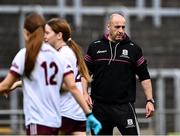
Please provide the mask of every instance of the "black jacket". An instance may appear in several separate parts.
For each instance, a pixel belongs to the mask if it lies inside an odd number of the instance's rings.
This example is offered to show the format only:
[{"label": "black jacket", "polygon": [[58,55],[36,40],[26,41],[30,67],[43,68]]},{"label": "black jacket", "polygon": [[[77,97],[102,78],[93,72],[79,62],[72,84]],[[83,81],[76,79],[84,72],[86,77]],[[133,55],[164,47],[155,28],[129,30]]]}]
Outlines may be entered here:
[{"label": "black jacket", "polygon": [[136,92],[136,75],[138,76],[140,81],[147,80],[145,79],[150,79],[149,73],[147,69],[147,65],[145,60],[143,56],[141,48],[129,39],[127,35],[126,35],[123,41],[114,43],[109,41],[106,36],[103,36],[103,38],[95,41],[90,44],[86,55],[85,56],[85,61],[91,74],[93,75],[93,80],[91,84],[91,94],[93,99],[100,102],[112,104],[118,104],[131,102],[135,102]]}]

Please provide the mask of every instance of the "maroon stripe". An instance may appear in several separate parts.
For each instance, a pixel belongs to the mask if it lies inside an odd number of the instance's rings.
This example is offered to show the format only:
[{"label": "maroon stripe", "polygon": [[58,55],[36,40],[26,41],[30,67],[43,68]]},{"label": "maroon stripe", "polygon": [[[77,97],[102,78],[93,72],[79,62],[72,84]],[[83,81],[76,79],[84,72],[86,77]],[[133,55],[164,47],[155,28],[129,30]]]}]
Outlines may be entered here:
[{"label": "maroon stripe", "polygon": [[97,59],[94,61],[100,61],[104,60],[109,61],[111,59]]},{"label": "maroon stripe", "polygon": [[91,59],[91,56],[90,56],[86,54],[85,57]]},{"label": "maroon stripe", "polygon": [[89,62],[93,62],[92,61],[90,58],[84,57],[85,60]]},{"label": "maroon stripe", "polygon": [[81,82],[81,79],[76,79],[75,82]]},{"label": "maroon stripe", "polygon": [[137,62],[139,62],[143,60],[144,59],[143,55]]},{"label": "maroon stripe", "polygon": [[10,70],[10,73],[16,77],[20,78],[18,77],[22,76],[18,73],[12,70]]},{"label": "maroon stripe", "polygon": [[65,77],[67,75],[73,73],[72,69],[71,71],[69,71],[65,73],[64,74],[63,76]]},{"label": "maroon stripe", "polygon": [[129,64],[130,62],[123,60],[119,60],[115,59],[114,61],[122,62],[127,63]]},{"label": "maroon stripe", "polygon": [[144,61],[144,57],[142,56],[137,62],[137,67],[141,65]]},{"label": "maroon stripe", "polygon": [[92,62],[92,60],[91,56],[87,55],[85,55],[84,59],[88,62]]},{"label": "maroon stripe", "polygon": [[[116,59],[111,61],[122,62],[130,64],[128,63],[131,63],[125,60],[122,60]],[[104,61],[109,61],[111,59],[97,59],[94,61],[101,61],[106,60]]]}]

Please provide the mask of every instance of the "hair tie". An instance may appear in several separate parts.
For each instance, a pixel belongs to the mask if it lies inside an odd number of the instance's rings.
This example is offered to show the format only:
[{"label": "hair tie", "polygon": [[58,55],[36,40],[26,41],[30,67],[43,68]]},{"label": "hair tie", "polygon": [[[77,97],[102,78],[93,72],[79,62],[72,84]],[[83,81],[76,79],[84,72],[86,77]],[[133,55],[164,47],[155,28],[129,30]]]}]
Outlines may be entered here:
[{"label": "hair tie", "polygon": [[70,38],[67,40],[68,42],[72,40],[72,38]]}]

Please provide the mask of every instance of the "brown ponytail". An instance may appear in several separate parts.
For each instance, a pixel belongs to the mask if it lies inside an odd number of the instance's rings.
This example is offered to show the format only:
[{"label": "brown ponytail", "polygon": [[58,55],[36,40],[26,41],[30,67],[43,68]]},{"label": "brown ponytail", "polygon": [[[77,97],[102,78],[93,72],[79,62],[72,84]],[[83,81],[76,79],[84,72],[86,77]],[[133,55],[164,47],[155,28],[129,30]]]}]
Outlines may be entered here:
[{"label": "brown ponytail", "polygon": [[75,54],[77,59],[77,63],[79,70],[79,71],[81,75],[82,76],[89,82],[91,82],[91,77],[90,77],[88,69],[84,61],[83,55],[82,54],[82,50],[81,49],[75,41],[71,39],[72,40],[70,40],[67,42],[68,46],[72,49]]},{"label": "brown ponytail", "polygon": [[26,49],[25,64],[24,75],[29,78],[31,73],[34,68],[37,56],[42,45],[44,37],[44,29],[45,21],[43,17],[35,13],[31,14],[32,15],[27,16],[25,22],[24,27],[29,33],[28,40],[26,42]]}]

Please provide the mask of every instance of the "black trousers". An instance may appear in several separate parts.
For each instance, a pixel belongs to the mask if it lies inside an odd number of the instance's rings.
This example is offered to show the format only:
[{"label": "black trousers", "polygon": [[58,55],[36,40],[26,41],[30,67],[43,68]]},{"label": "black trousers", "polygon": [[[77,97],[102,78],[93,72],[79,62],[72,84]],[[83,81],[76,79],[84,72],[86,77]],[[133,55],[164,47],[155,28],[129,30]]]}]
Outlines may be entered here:
[{"label": "black trousers", "polygon": [[99,103],[101,102],[94,101],[93,107],[92,111],[95,117],[100,121],[102,125],[102,129],[98,135],[113,135],[113,128],[116,127],[117,127],[122,135],[140,135],[138,122],[137,121],[134,105],[132,103],[120,104],[122,105]]}]

